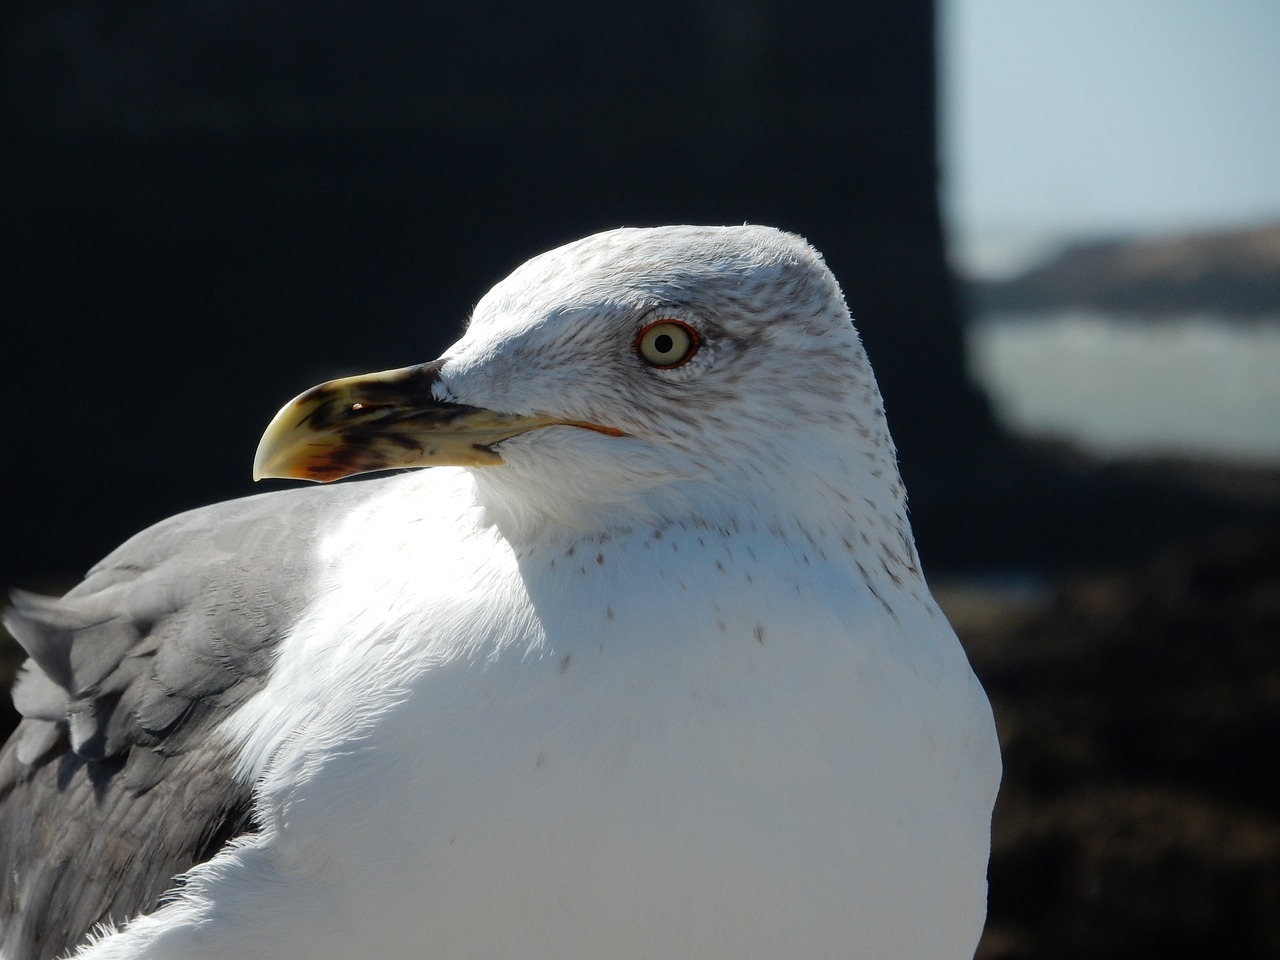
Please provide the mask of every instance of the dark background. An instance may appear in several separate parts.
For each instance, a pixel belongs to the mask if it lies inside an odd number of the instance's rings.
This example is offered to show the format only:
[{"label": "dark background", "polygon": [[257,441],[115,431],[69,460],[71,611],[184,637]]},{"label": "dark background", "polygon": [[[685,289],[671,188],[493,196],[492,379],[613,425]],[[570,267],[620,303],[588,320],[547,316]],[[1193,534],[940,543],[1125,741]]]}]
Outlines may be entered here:
[{"label": "dark background", "polygon": [[526,257],[559,243],[620,224],[768,222],[807,235],[826,255],[846,288],[883,381],[900,447],[921,451],[981,407],[964,386],[935,200],[933,23],[930,3],[736,2],[601,4],[587,2],[386,4],[374,9],[334,3],[42,3],[10,5],[4,50],[6,310],[12,324],[5,381],[7,480],[19,502],[4,579],[52,576],[84,567],[129,532],[173,510],[250,491],[248,467],[260,428],[284,401],[319,378],[431,359],[457,335],[472,302]]},{"label": "dark background", "polygon": [[281,0],[19,0],[0,7],[0,169],[5,516],[0,583],[59,591],[128,534],[177,510],[254,491],[248,472],[259,433],[282,402],[321,379],[431,359],[458,334],[472,302],[527,256],[590,232],[626,224],[766,222],[807,235],[841,279],[880,378],[926,566],[937,577],[1048,576],[1047,599],[1027,611],[981,603],[955,619],[996,702],[1008,766],[993,862],[990,957],[1128,956],[1227,949],[1236,957],[1280,951],[1280,832],[1261,757],[1280,729],[1274,684],[1280,617],[1280,561],[1265,535],[1277,504],[1180,464],[1109,465],[1004,439],[963,374],[960,318],[946,266],[936,195],[934,11],[930,0],[699,0],[608,5],[580,0],[359,5]]}]

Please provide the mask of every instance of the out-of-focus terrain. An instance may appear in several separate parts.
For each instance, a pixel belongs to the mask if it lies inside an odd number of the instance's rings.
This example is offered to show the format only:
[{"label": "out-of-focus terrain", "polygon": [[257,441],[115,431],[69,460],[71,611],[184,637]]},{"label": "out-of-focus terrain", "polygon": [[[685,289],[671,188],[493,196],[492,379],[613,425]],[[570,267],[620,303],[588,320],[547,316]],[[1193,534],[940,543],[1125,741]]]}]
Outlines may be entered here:
[{"label": "out-of-focus terrain", "polygon": [[1154,316],[1206,310],[1241,318],[1274,313],[1280,308],[1280,224],[1270,223],[1246,228],[1188,232],[1151,237],[1099,239],[1074,243],[1014,278],[968,282],[965,288],[971,311],[978,313],[1053,309],[1071,307]]},{"label": "out-of-focus terrain", "polygon": [[1158,551],[1141,563],[1074,575],[1041,591],[955,584],[937,591],[991,696],[1004,753],[1005,775],[994,823],[989,925],[978,956],[984,959],[1175,956],[1275,957],[1280,954],[1280,806],[1276,785],[1276,743],[1280,741],[1280,524],[1270,522],[1218,530]]},{"label": "out-of-focus terrain", "polygon": [[[1204,451],[1229,427],[1253,437],[1248,466],[1202,455],[1147,457],[1095,436],[1092,456],[1063,441],[1033,443],[1031,462],[1047,464],[1069,482],[999,535],[1016,541],[1027,530],[1047,551],[1025,541],[1022,555],[1042,565],[1039,579],[943,581],[936,590],[992,699],[1004,753],[1005,777],[994,820],[989,924],[978,955],[985,960],[1216,956],[1253,959],[1280,956],[1280,793],[1275,772],[1280,716],[1280,452],[1268,448],[1267,412],[1221,403],[1192,411],[1211,431],[1199,441]],[[1280,225],[1235,230],[1080,242],[1011,279],[971,283],[965,288],[971,317],[1053,324],[1073,310],[1104,319],[1095,329],[1140,324],[1149,344],[1178,336],[1191,315],[1255,333],[1280,318]],[[1183,369],[1172,363],[1159,387],[1168,397],[1214,397],[1202,379],[1224,374],[1206,360]],[[1114,395],[1092,398],[1116,417],[1142,418],[1125,404],[1154,402],[1122,382]],[[1099,369],[1067,367],[1094,391],[1106,387]],[[1092,552],[1063,550],[1078,527]]]}]

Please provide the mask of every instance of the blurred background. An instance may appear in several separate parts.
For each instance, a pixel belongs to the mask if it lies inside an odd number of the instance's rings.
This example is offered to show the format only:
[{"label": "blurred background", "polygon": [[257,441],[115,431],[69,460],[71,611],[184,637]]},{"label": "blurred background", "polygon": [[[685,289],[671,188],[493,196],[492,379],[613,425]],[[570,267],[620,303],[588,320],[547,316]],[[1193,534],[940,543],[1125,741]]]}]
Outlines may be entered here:
[{"label": "blurred background", "polygon": [[986,957],[1280,956],[1280,823],[1271,756],[1280,733],[1280,214],[1280,6],[1269,0],[1043,0],[746,0],[385,3],[371,9],[314,0],[12,0],[0,10],[0,211],[4,371],[4,584],[59,593],[127,535],[178,510],[254,492],[248,469],[260,430],[283,401],[321,379],[431,359],[454,338],[483,290],[530,255],[587,233],[624,224],[768,222],[807,235],[841,279],[885,393],[925,566],[994,700],[1008,767],[995,825]]}]

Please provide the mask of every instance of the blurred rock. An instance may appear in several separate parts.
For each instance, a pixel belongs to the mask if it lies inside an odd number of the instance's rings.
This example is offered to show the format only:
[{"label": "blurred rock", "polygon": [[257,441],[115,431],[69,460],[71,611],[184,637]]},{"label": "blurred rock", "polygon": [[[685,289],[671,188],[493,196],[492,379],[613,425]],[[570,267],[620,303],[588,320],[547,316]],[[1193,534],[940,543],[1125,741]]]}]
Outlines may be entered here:
[{"label": "blurred rock", "polygon": [[1182,956],[1274,957],[1280,954],[1280,810],[1275,784],[1275,745],[1280,738],[1280,524],[1228,529],[1160,554],[1136,570],[1078,578],[1059,588],[1041,610],[959,618],[958,627],[993,700],[1005,755],[1006,775],[995,818],[989,928],[978,956],[985,960],[1027,958]]},{"label": "blurred rock", "polygon": [[1243,317],[1280,314],[1280,225],[1272,224],[1255,228],[1127,239],[1104,239],[1072,244],[1051,259],[1009,279],[971,282],[965,290],[972,315],[1000,312],[1029,312],[1073,307],[1138,314],[1182,314],[1201,311]]}]

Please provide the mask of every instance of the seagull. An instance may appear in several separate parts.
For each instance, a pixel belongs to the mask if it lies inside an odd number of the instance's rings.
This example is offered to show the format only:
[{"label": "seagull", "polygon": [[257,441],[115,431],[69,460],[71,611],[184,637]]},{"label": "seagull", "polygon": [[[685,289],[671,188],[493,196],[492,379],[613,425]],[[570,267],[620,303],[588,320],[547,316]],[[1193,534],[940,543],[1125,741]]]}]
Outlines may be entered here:
[{"label": "seagull", "polygon": [[458,343],[434,362],[323,383],[290,400],[265,429],[253,474],[320,481],[385,470],[384,478],[271,492],[180,514],[134,536],[59,599],[16,592],[5,623],[29,655],[12,695],[23,721],[0,755],[0,951],[3,960],[405,957],[558,960],[972,957],[984,923],[991,815],[1001,767],[989,701],[922,576],[878,387],[838,284],[818,253],[797,235],[753,226],[611,229],[532,258],[483,297]]}]

